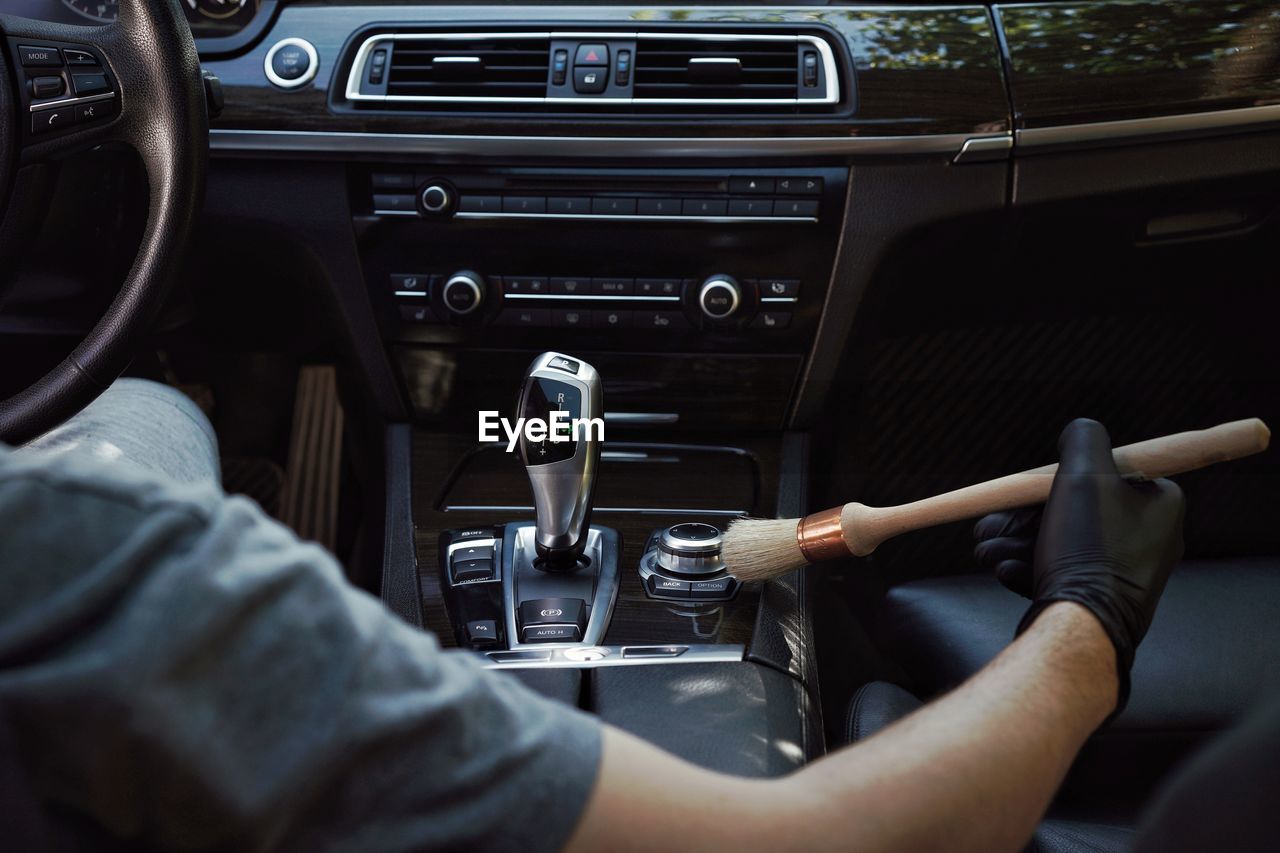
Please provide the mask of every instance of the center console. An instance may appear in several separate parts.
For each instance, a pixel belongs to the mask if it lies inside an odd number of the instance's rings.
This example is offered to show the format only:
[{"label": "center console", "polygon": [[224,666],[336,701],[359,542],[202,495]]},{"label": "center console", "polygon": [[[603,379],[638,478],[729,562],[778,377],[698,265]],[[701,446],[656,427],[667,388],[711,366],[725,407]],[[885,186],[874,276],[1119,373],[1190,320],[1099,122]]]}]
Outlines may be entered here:
[{"label": "center console", "polygon": [[[339,184],[355,255],[335,285],[366,322],[352,334],[359,349],[375,346],[406,425],[388,432],[388,549],[414,545],[385,562],[384,595],[406,617],[494,667],[557,685],[560,697],[718,770],[756,774],[784,772],[822,749],[804,574],[743,584],[719,558],[719,537],[735,517],[799,516],[805,511],[806,437],[792,430],[812,379],[823,339],[840,338],[849,315],[829,306],[855,299],[849,242],[885,242],[879,219],[849,220],[860,199],[878,197],[861,157],[923,161],[953,183],[1008,152],[1007,106],[985,8],[928,13],[968,76],[953,88],[916,69],[919,11],[804,8],[453,7],[427,4],[288,3],[261,47],[218,68],[229,98],[213,147],[227,157],[294,156]],[[516,451],[478,436],[479,413],[544,414],[553,409],[598,412],[607,438],[564,446],[521,440]],[[315,58],[292,80],[274,68],[294,38],[314,46]],[[761,747],[748,765],[733,765],[751,743]]]}]

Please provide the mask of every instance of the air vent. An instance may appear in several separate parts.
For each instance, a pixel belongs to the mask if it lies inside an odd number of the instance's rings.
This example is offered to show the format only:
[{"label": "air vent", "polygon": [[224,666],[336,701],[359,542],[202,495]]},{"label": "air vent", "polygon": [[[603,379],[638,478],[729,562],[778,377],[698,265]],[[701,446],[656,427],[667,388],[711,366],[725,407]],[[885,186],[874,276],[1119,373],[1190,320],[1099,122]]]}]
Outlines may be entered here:
[{"label": "air vent", "polygon": [[383,32],[366,36],[353,59],[345,99],[355,108],[436,109],[613,110],[630,109],[676,113],[695,106],[742,111],[829,107],[840,103],[839,75],[834,50],[824,38],[813,34],[694,32],[618,32],[606,31],[441,33]]},{"label": "air vent", "polygon": [[482,36],[463,39],[428,38],[396,41],[387,73],[387,95],[392,96],[474,99],[540,99],[545,96],[548,72],[549,40],[545,38],[503,38]]},{"label": "air vent", "polygon": [[715,39],[652,36],[638,41],[633,98],[637,101],[669,103],[698,102],[768,102],[795,104],[805,96],[803,65],[806,55],[810,56],[810,95],[816,99],[823,93],[820,52],[817,45],[809,42],[798,43],[794,38],[770,39],[723,38]]}]

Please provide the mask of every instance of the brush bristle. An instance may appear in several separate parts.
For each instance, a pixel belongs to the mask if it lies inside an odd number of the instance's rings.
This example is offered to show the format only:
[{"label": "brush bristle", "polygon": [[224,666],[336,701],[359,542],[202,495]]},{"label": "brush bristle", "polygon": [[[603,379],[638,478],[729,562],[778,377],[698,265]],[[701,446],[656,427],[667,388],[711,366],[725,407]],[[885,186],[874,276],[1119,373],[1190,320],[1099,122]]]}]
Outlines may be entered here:
[{"label": "brush bristle", "polygon": [[798,519],[758,519],[744,518],[732,521],[723,537],[722,557],[728,570],[742,581],[766,580],[777,577],[804,566],[807,562],[799,548],[797,536]]}]

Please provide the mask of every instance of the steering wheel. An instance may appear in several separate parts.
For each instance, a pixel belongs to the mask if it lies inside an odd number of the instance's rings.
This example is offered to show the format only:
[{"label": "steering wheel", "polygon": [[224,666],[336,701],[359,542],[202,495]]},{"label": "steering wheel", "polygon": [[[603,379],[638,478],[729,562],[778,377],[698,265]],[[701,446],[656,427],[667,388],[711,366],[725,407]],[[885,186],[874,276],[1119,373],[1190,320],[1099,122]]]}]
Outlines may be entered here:
[{"label": "steering wheel", "polygon": [[[139,249],[126,279],[105,314],[71,354],[34,384],[0,403],[0,441],[17,445],[54,427],[87,406],[122,373],[162,304],[168,287],[175,278],[202,204],[208,153],[208,118],[199,60],[191,31],[178,0],[119,0],[119,20],[102,27],[63,25],[0,15],[0,43],[13,63],[0,56],[0,223],[12,200],[14,169],[109,143],[131,146],[140,156],[149,186],[148,214]],[[15,68],[20,77],[63,76],[63,97],[25,106],[27,79],[10,80]],[[43,56],[22,56],[22,45],[62,48]],[[0,257],[0,277],[14,267],[10,258]],[[102,81],[76,76],[81,72],[106,78]],[[104,84],[115,94],[111,98],[101,91]],[[53,117],[55,103],[63,114]]]}]

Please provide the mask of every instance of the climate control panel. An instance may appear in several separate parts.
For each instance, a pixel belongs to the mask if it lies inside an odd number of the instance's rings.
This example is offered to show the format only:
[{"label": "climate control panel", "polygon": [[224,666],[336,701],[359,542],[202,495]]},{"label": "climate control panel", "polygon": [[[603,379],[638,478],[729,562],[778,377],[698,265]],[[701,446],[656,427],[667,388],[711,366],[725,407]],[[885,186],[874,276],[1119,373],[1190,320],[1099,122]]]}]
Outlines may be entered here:
[{"label": "climate control panel", "polygon": [[676,277],[633,278],[616,276],[592,277],[529,275],[484,275],[466,270],[453,273],[392,273],[389,287],[398,304],[400,320],[412,324],[491,324],[503,327],[582,329],[637,329],[674,332],[696,329],[779,331],[789,328],[803,282],[788,278],[740,279],[720,273],[702,280]]}]

